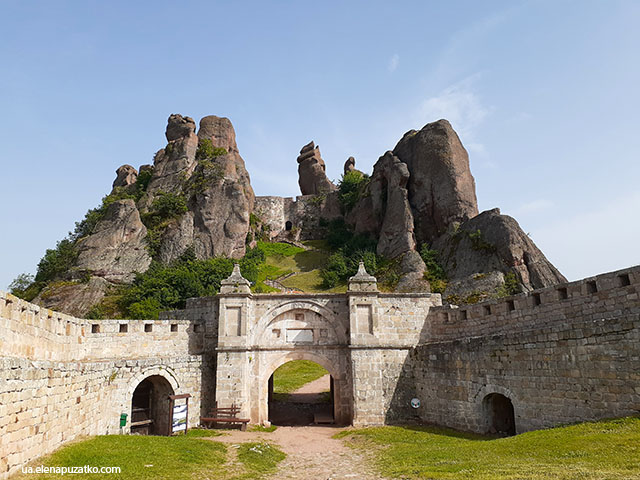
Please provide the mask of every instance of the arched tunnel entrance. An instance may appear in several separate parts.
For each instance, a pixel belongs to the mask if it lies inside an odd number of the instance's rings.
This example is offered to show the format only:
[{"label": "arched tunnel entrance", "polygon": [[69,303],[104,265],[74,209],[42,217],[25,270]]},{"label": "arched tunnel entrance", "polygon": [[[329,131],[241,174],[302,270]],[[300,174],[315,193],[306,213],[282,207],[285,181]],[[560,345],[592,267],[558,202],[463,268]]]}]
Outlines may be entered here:
[{"label": "arched tunnel entrance", "polygon": [[131,406],[131,434],[154,435],[168,435],[170,427],[170,405],[168,396],[174,394],[173,388],[165,378],[159,375],[154,375],[148,377],[138,384],[132,395]]},{"label": "arched tunnel entrance", "polygon": [[509,398],[499,393],[491,393],[484,398],[483,403],[483,408],[487,425],[487,433],[499,434],[504,435],[511,436],[516,434],[515,416],[513,404]]},{"label": "arched tunnel entrance", "polygon": [[334,424],[335,408],[334,382],[333,378],[325,368],[311,360],[294,360],[286,363],[277,368],[269,378],[268,383],[268,412],[269,420],[273,425],[288,426],[295,426],[315,424]]}]

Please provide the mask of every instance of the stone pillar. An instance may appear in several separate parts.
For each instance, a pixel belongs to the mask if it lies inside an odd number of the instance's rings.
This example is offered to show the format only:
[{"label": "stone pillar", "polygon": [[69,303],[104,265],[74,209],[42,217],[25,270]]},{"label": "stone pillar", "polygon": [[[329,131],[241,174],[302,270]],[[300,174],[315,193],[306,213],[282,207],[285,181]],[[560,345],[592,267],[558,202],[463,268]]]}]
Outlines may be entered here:
[{"label": "stone pillar", "polygon": [[249,281],[242,277],[237,263],[230,277],[222,281],[219,296],[217,364],[216,383],[216,401],[219,407],[226,407],[236,404],[241,408],[240,416],[248,419],[251,410],[249,390],[250,392],[250,357],[247,351],[248,342],[247,321],[251,318],[253,306]]},{"label": "stone pillar", "polygon": [[360,262],[358,273],[349,279],[347,295],[349,304],[350,332],[350,342],[353,382],[353,422],[355,426],[362,425],[383,424],[385,415],[382,391],[382,377],[384,373],[380,368],[379,357],[382,353],[374,347],[380,344],[375,332],[378,324],[378,298],[377,279],[366,272],[363,262]]}]

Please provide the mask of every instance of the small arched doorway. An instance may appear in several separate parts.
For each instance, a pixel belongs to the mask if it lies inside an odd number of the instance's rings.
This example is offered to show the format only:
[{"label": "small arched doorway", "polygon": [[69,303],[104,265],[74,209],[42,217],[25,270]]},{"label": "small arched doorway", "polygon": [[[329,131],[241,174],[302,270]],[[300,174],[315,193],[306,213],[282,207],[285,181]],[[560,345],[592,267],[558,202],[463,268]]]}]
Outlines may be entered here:
[{"label": "small arched doorway", "polygon": [[513,404],[509,398],[499,393],[491,393],[484,398],[483,403],[483,407],[487,428],[487,433],[498,434],[509,436],[516,435],[515,414]]},{"label": "small arched doorway", "polygon": [[293,226],[291,221],[286,221],[285,226],[285,230],[287,231],[291,231]]},{"label": "small arched doorway", "polygon": [[335,424],[334,391],[334,379],[325,368],[311,360],[293,360],[279,366],[268,379],[268,418],[272,424],[282,426],[295,426],[315,424]]},{"label": "small arched doorway", "polygon": [[140,382],[133,393],[131,403],[131,434],[154,435],[168,435],[170,432],[170,404],[168,396],[175,393],[170,383],[163,377],[159,375],[152,375]]}]

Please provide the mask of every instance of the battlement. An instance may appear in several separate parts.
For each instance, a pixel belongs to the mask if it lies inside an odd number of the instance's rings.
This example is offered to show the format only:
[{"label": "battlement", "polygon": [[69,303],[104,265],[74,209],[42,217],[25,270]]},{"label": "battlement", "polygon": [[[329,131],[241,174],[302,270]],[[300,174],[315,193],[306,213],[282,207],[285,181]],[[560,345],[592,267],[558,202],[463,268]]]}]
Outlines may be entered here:
[{"label": "battlement", "polygon": [[0,356],[36,360],[59,361],[79,361],[110,358],[138,358],[203,353],[204,326],[201,321],[167,317],[161,320],[101,320],[81,319],[47,309],[25,301],[5,292],[0,292]]},{"label": "battlement", "polygon": [[430,311],[421,338],[422,343],[498,334],[507,334],[511,332],[538,329],[542,332],[551,326],[561,323],[581,323],[588,327],[590,321],[605,321],[626,314],[640,315],[640,265],[604,274],[508,297],[481,302],[473,305],[433,307]]}]

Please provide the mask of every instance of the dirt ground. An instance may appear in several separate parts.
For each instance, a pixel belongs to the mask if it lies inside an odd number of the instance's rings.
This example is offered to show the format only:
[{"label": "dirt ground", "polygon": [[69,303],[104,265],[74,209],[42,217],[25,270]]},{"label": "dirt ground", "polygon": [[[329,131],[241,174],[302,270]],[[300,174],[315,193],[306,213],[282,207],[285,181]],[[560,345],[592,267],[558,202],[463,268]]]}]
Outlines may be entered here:
[{"label": "dirt ground", "polygon": [[229,434],[210,439],[233,445],[253,441],[263,441],[276,444],[287,454],[287,458],[280,464],[277,472],[269,478],[273,480],[280,479],[331,480],[353,479],[360,480],[383,480],[381,476],[377,475],[367,459],[360,453],[344,445],[341,440],[330,438],[335,434],[344,429],[344,427],[322,426],[296,426],[292,427],[284,426],[273,432],[244,432],[237,430],[228,430]]},{"label": "dirt ground", "polygon": [[275,402],[277,412],[272,411],[272,419],[275,412],[278,421],[302,424],[307,426],[279,426],[275,432],[244,432],[237,430],[228,430],[225,435],[211,439],[233,445],[246,442],[263,441],[276,444],[287,454],[287,458],[280,464],[277,472],[269,478],[273,480],[288,479],[321,480],[382,480],[383,478],[375,473],[370,461],[360,453],[344,445],[341,440],[333,439],[332,436],[346,428],[344,427],[311,425],[314,411],[331,409],[331,404],[319,403],[326,396],[321,393],[329,390],[329,375],[302,386],[302,388],[291,394],[287,402]]}]

